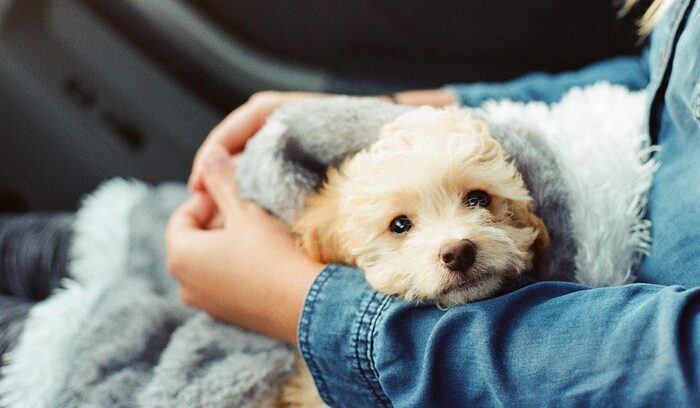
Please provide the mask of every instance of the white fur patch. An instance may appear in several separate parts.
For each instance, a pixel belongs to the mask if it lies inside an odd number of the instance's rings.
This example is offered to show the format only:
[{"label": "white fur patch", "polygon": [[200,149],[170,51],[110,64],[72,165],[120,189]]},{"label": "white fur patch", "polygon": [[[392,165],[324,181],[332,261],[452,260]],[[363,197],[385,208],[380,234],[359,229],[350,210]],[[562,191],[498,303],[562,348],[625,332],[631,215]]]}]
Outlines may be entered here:
[{"label": "white fur patch", "polygon": [[575,260],[577,281],[595,287],[621,285],[634,281],[633,269],[648,251],[651,243],[650,223],[643,218],[652,177],[659,164],[649,158],[654,149],[647,147],[648,139],[644,126],[646,93],[629,91],[625,88],[607,83],[600,83],[583,89],[575,88],[569,91],[560,102],[549,107],[542,103],[488,102],[482,108],[490,121],[505,122],[516,120],[540,127],[561,160],[563,173],[571,189],[572,227],[579,250]]}]

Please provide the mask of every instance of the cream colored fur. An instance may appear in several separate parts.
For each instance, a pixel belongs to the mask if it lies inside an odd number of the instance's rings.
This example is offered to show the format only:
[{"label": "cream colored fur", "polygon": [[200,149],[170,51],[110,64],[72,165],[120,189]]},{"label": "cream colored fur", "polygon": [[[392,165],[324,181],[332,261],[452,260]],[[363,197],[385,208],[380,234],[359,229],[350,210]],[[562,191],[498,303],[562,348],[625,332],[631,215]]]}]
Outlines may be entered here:
[{"label": "cream colored fur", "polygon": [[[532,201],[521,177],[496,140],[491,137],[487,124],[472,117],[468,111],[456,108],[438,109],[424,107],[404,114],[382,128],[379,140],[370,147],[349,158],[338,168],[330,169],[326,183],[319,192],[310,196],[303,211],[298,215],[293,227],[307,253],[321,262],[352,264],[362,269],[369,284],[378,291],[408,300],[428,300],[447,306],[483,299],[497,291],[505,281],[531,269],[536,247],[543,251],[547,245],[547,232],[541,220],[530,211]],[[286,385],[282,393],[283,406],[317,406],[320,402],[309,373],[299,357],[299,374]],[[472,241],[477,247],[476,258],[467,277],[449,270],[440,259],[442,248],[464,239]],[[467,206],[464,201],[467,193],[476,190],[487,191],[492,201],[486,208]],[[400,214],[408,216],[414,225],[406,234],[396,235],[389,230],[389,223]]]},{"label": "cream colored fur", "polygon": [[[458,108],[438,109],[424,107],[404,114],[383,128],[379,140],[368,149],[361,151],[337,168],[329,171],[327,182],[319,192],[311,196],[293,227],[307,252],[322,262],[337,262],[359,266],[365,273],[367,281],[378,291],[408,300],[432,300],[446,306],[482,299],[491,295],[507,280],[532,268],[535,240],[546,247],[547,233],[541,221],[529,211],[531,199],[520,174],[508,160],[499,144],[489,134],[488,125]],[[442,247],[464,239],[470,239],[479,248],[468,279],[453,273],[442,264],[439,255]],[[492,200],[488,208],[472,208],[464,204],[465,194],[475,190],[487,191]],[[407,215],[415,226],[400,236],[389,231],[390,221],[400,215]]]}]

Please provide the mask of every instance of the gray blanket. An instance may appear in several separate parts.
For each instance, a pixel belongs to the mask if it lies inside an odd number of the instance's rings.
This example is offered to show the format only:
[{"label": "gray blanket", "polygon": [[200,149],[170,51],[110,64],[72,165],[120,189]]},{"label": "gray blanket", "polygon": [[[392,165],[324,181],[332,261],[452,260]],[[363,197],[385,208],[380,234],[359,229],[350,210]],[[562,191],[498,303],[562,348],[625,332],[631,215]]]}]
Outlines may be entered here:
[{"label": "gray blanket", "polygon": [[[205,315],[180,304],[175,283],[164,269],[163,229],[169,214],[188,195],[183,185],[172,184],[150,187],[135,181],[114,180],[87,199],[78,215],[70,280],[65,281],[65,288],[32,310],[19,343],[10,354],[0,382],[0,405],[11,407],[139,406],[150,407],[231,407],[254,406],[261,396],[284,381],[292,370],[294,355],[291,347],[238,328],[216,323]],[[281,108],[248,145],[237,174],[243,194],[289,222],[293,210],[301,207],[304,197],[322,181],[325,167],[374,142],[381,126],[410,108],[386,104],[370,99],[337,98],[324,101],[302,102]],[[492,125],[494,133],[516,162],[535,198],[536,209],[549,228],[553,247],[538,268],[542,277],[574,280],[584,236],[576,226],[576,190],[566,175],[573,172],[561,158],[569,158],[546,127],[531,119],[530,113],[504,105],[478,112]],[[626,247],[625,254],[613,251],[605,256],[626,258],[631,269],[646,239],[642,237]],[[652,171],[636,158],[636,184],[645,183]],[[639,229],[641,214],[620,227],[628,236]],[[642,119],[639,97],[630,94],[631,117]],[[635,138],[625,147],[637,156],[642,145]]]}]

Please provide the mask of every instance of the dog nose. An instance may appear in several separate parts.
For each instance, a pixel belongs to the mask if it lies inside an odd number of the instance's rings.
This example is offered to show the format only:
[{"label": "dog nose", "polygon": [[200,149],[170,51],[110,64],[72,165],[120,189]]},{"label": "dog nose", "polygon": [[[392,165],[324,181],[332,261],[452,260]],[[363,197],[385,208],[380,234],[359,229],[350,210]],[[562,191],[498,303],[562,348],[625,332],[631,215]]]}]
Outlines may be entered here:
[{"label": "dog nose", "polygon": [[467,239],[463,239],[463,240],[447,245],[440,251],[440,259],[447,268],[455,272],[466,272],[471,267],[475,260],[476,256],[476,247],[474,243]]}]

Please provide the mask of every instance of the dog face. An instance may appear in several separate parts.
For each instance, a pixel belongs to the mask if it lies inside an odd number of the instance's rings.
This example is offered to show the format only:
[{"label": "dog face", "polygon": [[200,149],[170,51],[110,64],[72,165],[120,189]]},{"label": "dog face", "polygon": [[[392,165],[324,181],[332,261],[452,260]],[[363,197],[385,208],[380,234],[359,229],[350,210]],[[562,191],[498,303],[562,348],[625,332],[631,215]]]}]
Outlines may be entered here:
[{"label": "dog face", "polygon": [[445,306],[474,301],[491,295],[508,279],[531,269],[535,250],[545,250],[548,242],[547,232],[541,220],[530,211],[531,199],[520,174],[506,158],[500,145],[490,135],[487,125],[462,110],[422,108],[403,115],[382,129],[380,138],[374,145],[350,158],[338,168],[329,171],[327,182],[319,192],[311,196],[294,226],[306,251],[320,261],[357,265],[365,271],[367,281],[378,291],[399,296],[407,300],[433,300]]}]

